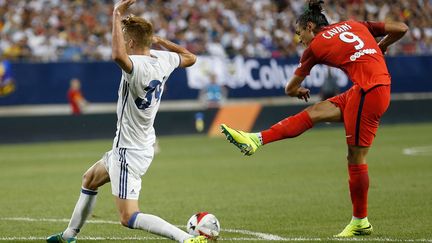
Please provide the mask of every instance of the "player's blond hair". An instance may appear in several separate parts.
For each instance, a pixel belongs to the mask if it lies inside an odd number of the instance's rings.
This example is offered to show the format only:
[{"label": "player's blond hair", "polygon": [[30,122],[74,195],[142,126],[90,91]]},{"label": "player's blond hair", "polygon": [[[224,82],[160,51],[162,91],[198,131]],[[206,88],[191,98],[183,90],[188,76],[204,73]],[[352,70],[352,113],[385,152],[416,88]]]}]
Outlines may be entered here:
[{"label": "player's blond hair", "polygon": [[153,27],[151,23],[143,18],[131,15],[129,15],[129,16],[121,20],[123,30],[125,34],[137,44],[137,46],[142,48],[145,47],[150,47],[152,43],[153,29]]}]

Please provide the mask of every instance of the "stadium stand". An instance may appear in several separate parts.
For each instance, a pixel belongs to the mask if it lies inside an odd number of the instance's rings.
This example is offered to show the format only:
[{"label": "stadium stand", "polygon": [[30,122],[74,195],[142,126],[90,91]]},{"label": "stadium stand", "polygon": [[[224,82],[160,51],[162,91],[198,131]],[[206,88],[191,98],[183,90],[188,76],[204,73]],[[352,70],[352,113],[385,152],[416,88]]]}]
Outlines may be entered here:
[{"label": "stadium stand", "polygon": [[[293,24],[304,7],[305,0],[244,0],[240,1],[230,0],[143,0],[137,2],[133,14],[145,17],[153,22],[158,35],[168,38],[188,47],[191,51],[200,55],[227,56],[241,55],[247,57],[272,58],[298,55],[302,50],[297,44],[298,40],[294,34]],[[109,60],[111,55],[110,42],[111,14],[114,0],[91,0],[87,1],[77,0],[48,0],[10,1],[0,0],[0,56],[11,60],[45,62],[60,61],[80,61]],[[432,0],[326,0],[326,14],[333,23],[347,18],[359,20],[393,20],[404,21],[411,27],[411,31],[400,43],[389,50],[389,55],[425,55],[432,54]]]}]

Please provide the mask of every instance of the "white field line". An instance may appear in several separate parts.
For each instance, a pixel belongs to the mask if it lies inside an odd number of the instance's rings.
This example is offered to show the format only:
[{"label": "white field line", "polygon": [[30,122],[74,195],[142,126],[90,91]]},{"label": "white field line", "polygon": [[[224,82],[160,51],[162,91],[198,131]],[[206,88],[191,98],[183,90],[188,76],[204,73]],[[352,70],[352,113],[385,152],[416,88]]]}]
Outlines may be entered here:
[{"label": "white field line", "polygon": [[[346,239],[330,238],[308,238],[301,237],[297,238],[284,238],[276,241],[291,242],[317,242],[321,241],[332,242],[421,242],[428,243],[432,242],[432,240],[428,239],[401,239],[379,238],[350,238]],[[168,240],[167,238],[155,237],[98,237],[80,237],[79,240],[96,241],[104,241],[108,240],[123,241],[137,241],[160,240]],[[44,241],[47,239],[44,237],[0,237],[0,241]],[[273,241],[271,240],[262,239],[254,238],[219,238],[218,241],[244,241],[248,242],[255,241]]]},{"label": "white field line", "polygon": [[222,229],[222,231],[226,232],[237,233],[241,234],[254,236],[260,239],[267,240],[275,241],[276,240],[284,240],[284,238],[279,236],[265,233],[249,231],[249,230],[228,229],[227,229]]},{"label": "white field line", "polygon": [[403,153],[404,155],[415,156],[432,156],[432,145],[427,145],[429,146],[422,146],[407,148],[403,149]]},{"label": "white field line", "polygon": [[[380,238],[328,238],[319,238],[297,237],[283,237],[276,235],[246,230],[234,229],[222,229],[223,232],[236,233],[252,236],[253,237],[246,237],[220,238],[217,240],[226,241],[273,241],[296,242],[306,242],[327,241],[340,242],[338,241],[361,242],[419,242],[432,243],[432,239],[402,239]],[[107,240],[126,241],[137,240],[135,241],[158,240],[167,240],[166,238],[156,237],[106,237],[98,236],[89,237],[80,237],[81,240],[98,241]],[[69,222],[69,219],[57,219],[39,218],[17,217],[2,217],[0,221],[10,221],[33,222]],[[45,237],[28,236],[30,237],[0,237],[0,241],[36,241],[45,240]],[[116,221],[102,220],[88,220],[87,223],[94,224],[114,224],[119,225],[120,223]],[[176,226],[180,228],[185,226]]]},{"label": "white field line", "polygon": [[[79,237],[79,240],[96,241],[104,241],[108,240],[121,241],[141,241],[156,240],[160,241],[161,240],[168,240],[167,238],[157,237]],[[44,237],[0,237],[0,241],[44,241],[47,239]],[[223,239],[218,239],[218,241],[251,241],[266,241],[268,240],[253,238],[227,238],[225,239],[221,238]]]},{"label": "white field line", "polygon": [[27,160],[25,161],[43,160],[43,159],[47,160],[51,160],[74,159],[83,159],[94,158],[94,160],[96,160],[100,158],[104,155],[104,152],[75,152],[73,153],[69,152],[65,153],[57,152],[53,153],[51,152],[47,152],[45,153],[32,154],[26,153],[11,155],[13,154],[9,155],[2,156],[1,160],[0,161],[6,161],[11,162],[20,161]]},{"label": "white field line", "polygon": [[[18,217],[2,217],[4,218],[0,218],[0,222],[2,220],[9,221],[13,221],[32,222],[64,222],[68,223],[69,221],[69,219],[56,219],[42,218],[38,218]],[[87,220],[86,223],[95,224],[115,224],[119,225],[121,223],[118,221],[98,220]]]},{"label": "white field line", "polygon": [[[265,233],[249,231],[247,230],[225,229],[223,229],[220,231],[227,232],[237,233],[241,234],[256,237],[252,239],[259,240],[283,240],[283,238],[279,236]],[[14,221],[37,222],[69,222],[69,219],[57,219],[39,218],[17,217],[10,217],[8,218],[0,218],[0,220],[10,221]],[[121,224],[117,221],[101,220],[89,220],[85,223],[96,224],[114,224],[118,225]],[[178,227],[184,228],[184,226],[177,226]]]}]

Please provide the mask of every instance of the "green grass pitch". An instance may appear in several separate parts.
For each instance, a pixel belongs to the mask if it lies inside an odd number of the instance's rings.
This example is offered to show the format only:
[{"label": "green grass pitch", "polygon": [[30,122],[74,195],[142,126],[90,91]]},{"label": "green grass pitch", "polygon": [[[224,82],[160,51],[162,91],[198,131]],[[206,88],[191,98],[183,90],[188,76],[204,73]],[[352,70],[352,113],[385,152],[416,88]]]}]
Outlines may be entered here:
[{"label": "green grass pitch", "polygon": [[[220,240],[238,242],[269,241],[276,238],[281,241],[322,242],[342,242],[331,237],[337,233],[349,222],[351,215],[351,204],[349,199],[347,167],[345,159],[346,149],[343,129],[339,127],[312,130],[297,138],[266,145],[251,157],[246,157],[224,139],[201,136],[176,136],[160,138],[161,153],[157,154],[150,169],[143,178],[140,205],[142,211],[160,216],[176,225],[184,225],[192,214],[199,211],[209,211],[217,216],[223,229]],[[79,194],[82,174],[110,148],[111,140],[59,142],[0,146],[0,242],[42,242],[43,238],[65,228]],[[365,242],[419,241],[432,243],[432,124],[409,124],[405,125],[388,125],[381,127],[368,157],[370,178],[369,209],[369,218],[375,230],[373,235],[356,239]],[[96,207],[90,222],[82,230],[80,242],[94,242],[98,239],[111,238],[113,242],[168,242],[148,233],[124,228],[118,224],[118,218],[109,183],[100,189]],[[411,156],[402,152],[410,147]]]}]

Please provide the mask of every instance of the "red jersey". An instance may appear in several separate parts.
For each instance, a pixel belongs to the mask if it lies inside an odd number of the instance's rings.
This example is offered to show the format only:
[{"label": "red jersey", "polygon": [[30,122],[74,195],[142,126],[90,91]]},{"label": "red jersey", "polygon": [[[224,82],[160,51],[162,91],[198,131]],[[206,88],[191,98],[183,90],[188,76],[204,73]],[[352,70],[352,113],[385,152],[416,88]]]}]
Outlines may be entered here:
[{"label": "red jersey", "polygon": [[304,51],[299,65],[295,72],[296,75],[304,77],[309,75],[310,71],[315,64],[324,64],[342,69],[354,83],[358,85],[365,91],[377,85],[389,85],[391,81],[383,55],[374,37],[380,37],[386,35],[384,28],[384,23],[369,22],[345,21],[324,27],[320,32],[316,34],[308,48]]},{"label": "red jersey", "polygon": [[84,98],[79,90],[74,90],[70,89],[67,94],[68,100],[72,110],[73,115],[77,115],[81,114],[80,104],[78,103]]}]

